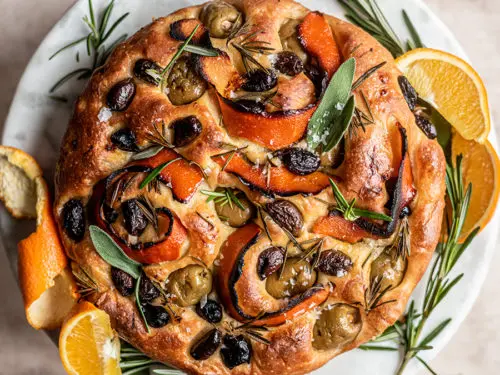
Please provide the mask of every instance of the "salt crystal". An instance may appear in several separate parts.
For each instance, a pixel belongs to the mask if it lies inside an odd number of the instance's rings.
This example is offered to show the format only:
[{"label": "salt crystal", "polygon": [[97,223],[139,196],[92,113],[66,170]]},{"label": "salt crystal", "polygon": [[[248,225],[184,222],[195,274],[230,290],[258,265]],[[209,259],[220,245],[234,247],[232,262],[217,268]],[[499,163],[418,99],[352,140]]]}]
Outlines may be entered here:
[{"label": "salt crystal", "polygon": [[98,115],[98,120],[101,122],[107,122],[112,116],[112,111],[107,107],[102,107]]},{"label": "salt crystal", "polygon": [[344,109],[345,105],[342,103],[337,103],[335,106],[335,107],[338,111],[342,111]]}]

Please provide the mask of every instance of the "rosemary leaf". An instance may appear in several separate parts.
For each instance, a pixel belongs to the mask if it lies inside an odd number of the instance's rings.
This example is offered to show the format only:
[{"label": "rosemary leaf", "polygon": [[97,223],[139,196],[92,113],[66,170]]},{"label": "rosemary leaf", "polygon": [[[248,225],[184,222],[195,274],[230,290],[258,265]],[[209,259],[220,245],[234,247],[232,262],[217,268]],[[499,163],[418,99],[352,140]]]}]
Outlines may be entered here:
[{"label": "rosemary leaf", "polygon": [[131,159],[134,160],[141,160],[150,158],[156,155],[164,149],[164,146],[153,146],[133,155]]},{"label": "rosemary leaf", "polygon": [[211,57],[215,57],[219,56],[219,54],[216,49],[210,48],[206,48],[198,46],[192,45],[186,45],[184,49],[187,52],[189,52],[197,55]]},{"label": "rosemary leaf", "polygon": [[388,63],[385,61],[381,63],[374,66],[368,70],[357,79],[352,85],[352,91],[356,90],[358,88],[372,75],[378,70]]},{"label": "rosemary leaf", "polygon": [[171,164],[182,159],[181,157],[178,157],[162,164],[154,169],[149,175],[145,177],[145,178],[141,183],[139,187],[141,190],[145,187],[159,175],[163,170],[164,169]]},{"label": "rosemary leaf", "polygon": [[350,97],[356,66],[355,58],[351,58],[342,64],[332,78],[318,107],[311,118],[308,124],[307,142],[309,149],[316,149],[320,144],[324,142],[325,137],[328,135],[329,129],[334,122],[340,115]]},{"label": "rosemary leaf", "polygon": [[402,13],[404,22],[407,27],[412,39],[412,49],[419,48],[424,48],[425,46],[422,41],[420,36],[417,31],[414,25],[409,16],[405,10],[403,10]]},{"label": "rosemary leaf", "polygon": [[372,345],[360,345],[358,348],[365,351],[398,351],[398,349],[393,347],[382,346]]},{"label": "rosemary leaf", "polygon": [[87,39],[87,37],[83,37],[79,39],[66,45],[58,50],[48,58],[51,60],[55,57],[60,53],[75,46],[79,44]]},{"label": "rosemary leaf", "polygon": [[118,244],[104,231],[95,225],[91,225],[89,228],[90,236],[94,246],[99,255],[109,264],[129,274],[136,279],[139,279],[141,274],[141,264],[133,260],[126,255]]},{"label": "rosemary leaf", "polygon": [[148,334],[150,333],[150,329],[149,325],[145,316],[144,310],[141,304],[140,299],[140,285],[142,276],[140,273],[137,279],[135,287],[135,293],[134,291],[137,307],[140,313],[142,319],[146,327]]}]

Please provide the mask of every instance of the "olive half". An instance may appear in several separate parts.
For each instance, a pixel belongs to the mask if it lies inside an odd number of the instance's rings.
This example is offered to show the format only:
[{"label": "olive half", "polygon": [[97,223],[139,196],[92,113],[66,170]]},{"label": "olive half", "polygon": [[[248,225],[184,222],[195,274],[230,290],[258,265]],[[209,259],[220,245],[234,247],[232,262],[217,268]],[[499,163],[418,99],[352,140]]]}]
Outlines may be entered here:
[{"label": "olive half", "polygon": [[83,205],[81,201],[76,199],[70,199],[64,206],[62,211],[63,227],[66,234],[69,238],[76,242],[82,241],[85,233],[86,222]]},{"label": "olive half", "polygon": [[275,272],[268,277],[266,283],[266,289],[271,296],[278,299],[290,297],[300,294],[306,291],[315,284],[317,277],[317,273],[312,267],[310,263],[299,258],[289,258],[286,261],[281,272],[281,278],[280,276],[280,272]]},{"label": "olive half", "polygon": [[289,201],[285,200],[277,200],[267,204],[266,207],[268,213],[279,226],[289,231],[292,235],[296,237],[300,236],[304,224],[304,220],[302,214],[296,205]]},{"label": "olive half", "polygon": [[237,30],[243,25],[243,19],[242,14],[233,6],[223,1],[209,2],[202,10],[200,17],[201,21],[209,31],[210,36],[214,38],[227,38],[233,30]]},{"label": "olive half", "polygon": [[372,283],[376,280],[379,280],[380,284],[380,290],[391,289],[397,287],[403,279],[405,274],[407,262],[401,256],[397,256],[394,252],[389,249],[383,252],[372,262],[371,267],[370,279]]},{"label": "olive half", "polygon": [[166,81],[166,92],[170,101],[175,105],[182,105],[190,103],[201,97],[206,92],[206,83],[200,76],[195,69],[193,61],[187,56],[181,56],[174,64]]},{"label": "olive half", "polygon": [[339,349],[351,342],[356,338],[362,327],[362,322],[360,313],[358,308],[345,304],[337,304],[325,309],[321,312],[320,318],[316,322],[313,331],[313,348],[320,350]]},{"label": "olive half", "polygon": [[[254,217],[256,212],[255,207],[245,195],[242,191],[230,188],[228,194],[232,194],[232,196],[236,197],[237,201],[233,199],[230,202],[226,200],[215,200],[215,209],[220,219],[233,227],[241,227]],[[227,189],[225,188],[220,188],[215,191],[221,193],[225,193]]]},{"label": "olive half", "polygon": [[166,287],[167,293],[173,295],[174,301],[177,305],[184,307],[195,305],[199,302],[203,296],[209,294],[212,288],[212,273],[207,269],[199,265],[190,265],[186,267],[178,270],[169,275]]}]

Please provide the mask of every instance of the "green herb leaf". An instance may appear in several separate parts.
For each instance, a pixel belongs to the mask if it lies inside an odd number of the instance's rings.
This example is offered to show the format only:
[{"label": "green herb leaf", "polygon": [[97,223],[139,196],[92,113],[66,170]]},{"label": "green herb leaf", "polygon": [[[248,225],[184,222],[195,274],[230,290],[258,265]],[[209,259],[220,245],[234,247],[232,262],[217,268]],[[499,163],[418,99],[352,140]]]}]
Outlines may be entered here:
[{"label": "green herb leaf", "polygon": [[163,170],[165,168],[169,165],[183,158],[179,157],[164,163],[154,169],[141,183],[139,187],[141,190],[145,187],[160,174]]},{"label": "green herb leaf", "polygon": [[327,137],[334,122],[339,118],[351,95],[351,91],[356,67],[356,63],[354,58],[350,58],[341,65],[331,80],[319,105],[310,120],[308,125],[307,144],[310,149],[316,149],[320,144],[325,142],[325,137]]},{"label": "green herb leaf", "polygon": [[158,145],[160,146],[153,146],[133,155],[131,159],[134,160],[141,160],[150,158],[156,155],[164,149],[164,146]]},{"label": "green herb leaf", "polygon": [[91,225],[89,228],[91,238],[95,248],[99,255],[109,264],[129,274],[137,280],[141,274],[141,264],[133,260],[126,255],[118,244],[103,230],[95,225]]},{"label": "green herb leaf", "polygon": [[180,45],[177,51],[174,55],[171,60],[161,73],[161,77],[160,87],[163,92],[164,86],[164,84],[167,74],[170,70],[176,61],[181,55],[197,31],[200,25],[198,23],[186,40]]},{"label": "green herb leaf", "polygon": [[354,96],[351,96],[348,101],[341,114],[335,121],[331,127],[328,135],[326,139],[326,145],[323,151],[327,152],[336,147],[342,139],[347,131],[351,123],[355,109],[355,100]]},{"label": "green herb leaf", "polygon": [[141,304],[140,299],[140,295],[139,290],[140,292],[140,285],[142,276],[140,273],[137,279],[134,292],[136,301],[137,307],[140,313],[142,319],[146,327],[148,333],[150,333],[150,329],[149,325],[145,316],[144,310]]},{"label": "green herb leaf", "polygon": [[187,52],[189,52],[197,55],[211,57],[215,57],[219,56],[219,55],[218,51],[212,48],[206,48],[198,46],[192,45],[186,45],[184,49]]}]

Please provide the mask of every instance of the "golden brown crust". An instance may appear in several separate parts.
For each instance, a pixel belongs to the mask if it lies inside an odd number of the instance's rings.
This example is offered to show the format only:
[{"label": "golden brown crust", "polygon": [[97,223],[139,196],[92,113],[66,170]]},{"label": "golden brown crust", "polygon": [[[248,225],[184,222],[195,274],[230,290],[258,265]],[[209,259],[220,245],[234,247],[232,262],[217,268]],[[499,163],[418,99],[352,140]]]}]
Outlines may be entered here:
[{"label": "golden brown crust", "polygon": [[[210,329],[211,325],[202,319],[190,308],[181,309],[181,321],[147,333],[133,299],[120,296],[114,287],[110,277],[109,267],[95,252],[87,230],[83,241],[76,243],[66,236],[59,219],[60,230],[67,253],[74,262],[73,267],[86,267],[99,284],[99,292],[90,299],[109,314],[120,336],[150,356],[194,374],[303,374],[319,367],[338,354],[356,347],[380,333],[403,313],[410,294],[424,273],[438,240],[444,204],[444,156],[437,142],[428,140],[415,124],[415,120],[402,95],[397,79],[401,75],[389,53],[370,36],[356,27],[333,17],[326,16],[344,60],[353,55],[357,60],[356,77],[381,62],[388,62],[355,91],[358,98],[362,91],[371,107],[375,123],[347,140],[345,161],[336,173],[342,177],[341,188],[347,199],[356,198],[359,207],[381,211],[389,198],[384,184],[394,173],[396,156],[391,141],[398,125],[406,129],[414,184],[417,194],[411,205],[412,214],[409,219],[411,238],[411,254],[402,284],[387,293],[383,300],[396,300],[369,312],[361,311],[363,328],[354,341],[339,349],[315,351],[312,344],[313,330],[318,311],[310,311],[283,325],[272,328],[266,335],[270,346],[252,341],[253,355],[252,361],[229,370],[223,363],[218,353],[203,361],[195,361],[188,353],[194,341]],[[72,198],[80,199],[87,206],[98,182],[129,163],[131,154],[110,147],[110,136],[116,130],[126,126],[135,132],[140,148],[149,144],[145,137],[155,122],[162,120],[167,124],[178,118],[194,115],[203,123],[203,133],[194,144],[178,150],[186,159],[194,161],[208,173],[208,180],[199,189],[212,189],[217,184],[238,187],[254,202],[267,202],[268,198],[250,189],[235,176],[223,172],[209,156],[224,152],[223,141],[239,146],[250,143],[240,139],[231,139],[219,121],[219,110],[215,91],[212,87],[195,103],[175,107],[158,88],[136,80],[137,92],[131,105],[126,112],[114,112],[109,121],[99,122],[99,115],[106,102],[106,96],[113,84],[132,76],[134,62],[141,58],[150,59],[166,67],[180,43],[169,36],[170,23],[181,19],[198,17],[202,6],[180,10],[145,27],[116,49],[105,65],[96,72],[76,104],[74,115],[64,138],[57,170],[55,214],[59,218],[65,203]],[[154,195],[154,201],[169,208],[176,213],[190,234],[189,247],[182,258],[174,261],[148,266],[145,270],[149,277],[162,282],[175,270],[196,262],[196,257],[212,268],[222,244],[232,230],[218,219],[212,204],[205,204],[206,197],[199,193],[187,204],[176,202],[167,189],[165,193]],[[323,249],[339,249],[351,257],[354,267],[345,278],[322,277],[322,281],[332,281],[336,286],[325,305],[340,303],[363,303],[364,294],[369,282],[369,267],[361,267],[372,248],[379,252],[392,240],[365,240],[355,245],[326,237]],[[245,13],[246,20],[264,30],[260,37],[278,50],[282,49],[278,31],[288,19],[303,19],[309,11],[291,0],[231,0],[232,4]],[[271,244],[264,235],[245,257],[243,276],[238,285],[240,295],[244,296],[246,312],[256,314],[261,310],[274,310],[283,303],[266,293],[263,283],[254,271],[258,254]],[[311,228],[316,219],[327,214],[326,206],[311,197],[296,195],[289,198],[303,213],[306,228]],[[288,239],[274,223],[268,223],[275,244],[284,245]],[[333,202],[331,190],[326,188],[318,197]],[[241,62],[236,53],[230,53],[233,63],[241,72]],[[299,240],[306,240],[317,236],[305,230]],[[250,145],[248,152],[259,151],[259,146]],[[224,43],[214,41],[214,47],[224,48]],[[225,314],[224,322],[234,321]]]}]

